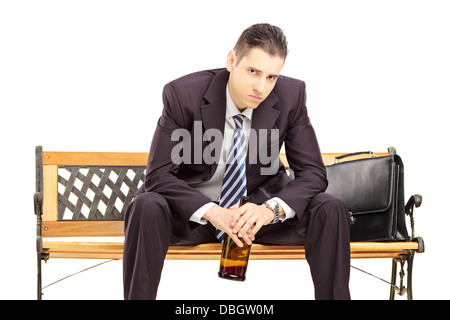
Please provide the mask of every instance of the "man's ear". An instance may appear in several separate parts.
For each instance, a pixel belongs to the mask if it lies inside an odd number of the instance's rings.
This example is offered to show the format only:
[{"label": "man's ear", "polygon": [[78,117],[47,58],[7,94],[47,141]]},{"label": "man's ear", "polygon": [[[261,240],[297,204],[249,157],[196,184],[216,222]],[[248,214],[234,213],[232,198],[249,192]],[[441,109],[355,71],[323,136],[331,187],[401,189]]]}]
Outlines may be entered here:
[{"label": "man's ear", "polygon": [[232,50],[228,53],[227,57],[227,61],[226,66],[227,64],[227,70],[230,72],[232,72],[236,66],[237,56],[236,57],[236,52],[233,50]]}]

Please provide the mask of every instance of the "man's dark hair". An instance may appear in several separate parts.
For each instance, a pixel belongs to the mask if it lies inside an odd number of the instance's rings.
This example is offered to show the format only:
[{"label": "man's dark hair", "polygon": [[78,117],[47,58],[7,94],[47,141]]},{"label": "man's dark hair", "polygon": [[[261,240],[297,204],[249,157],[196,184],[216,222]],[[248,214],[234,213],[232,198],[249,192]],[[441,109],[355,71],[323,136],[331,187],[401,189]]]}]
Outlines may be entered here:
[{"label": "man's dark hair", "polygon": [[234,48],[237,56],[237,65],[243,57],[247,55],[250,50],[255,47],[259,47],[272,56],[279,56],[285,60],[288,53],[287,42],[286,38],[282,30],[278,27],[264,23],[262,24],[254,24],[243,31]]}]

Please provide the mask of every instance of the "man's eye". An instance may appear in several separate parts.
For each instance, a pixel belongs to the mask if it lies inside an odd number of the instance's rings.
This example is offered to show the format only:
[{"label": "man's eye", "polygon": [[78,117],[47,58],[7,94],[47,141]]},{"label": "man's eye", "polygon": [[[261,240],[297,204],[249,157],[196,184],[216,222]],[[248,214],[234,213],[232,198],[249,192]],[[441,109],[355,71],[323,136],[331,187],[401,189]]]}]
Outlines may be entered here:
[{"label": "man's eye", "polygon": [[252,69],[249,69],[250,74],[256,74],[256,71]]}]

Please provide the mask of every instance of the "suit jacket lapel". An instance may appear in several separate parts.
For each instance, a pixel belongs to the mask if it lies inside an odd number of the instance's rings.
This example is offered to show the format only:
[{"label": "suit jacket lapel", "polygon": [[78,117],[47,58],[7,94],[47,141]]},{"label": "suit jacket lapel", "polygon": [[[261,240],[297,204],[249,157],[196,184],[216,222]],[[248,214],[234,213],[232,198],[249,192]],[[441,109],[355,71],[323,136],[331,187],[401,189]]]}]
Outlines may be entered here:
[{"label": "suit jacket lapel", "polygon": [[[201,113],[204,132],[210,129],[218,129],[222,134],[222,138],[224,132],[226,112],[226,87],[229,75],[228,71],[225,69],[218,72],[211,82],[210,86],[204,96],[204,98],[207,102],[205,105],[201,106]],[[211,176],[212,176],[217,168],[217,163],[215,160],[212,165]]]},{"label": "suit jacket lapel", "polygon": [[201,112],[203,124],[205,131],[213,128],[218,129],[222,132],[224,131],[226,108],[226,87],[229,75],[228,71],[225,69],[218,72],[211,82],[209,87],[204,96],[204,98],[207,102],[205,105],[201,106]]}]

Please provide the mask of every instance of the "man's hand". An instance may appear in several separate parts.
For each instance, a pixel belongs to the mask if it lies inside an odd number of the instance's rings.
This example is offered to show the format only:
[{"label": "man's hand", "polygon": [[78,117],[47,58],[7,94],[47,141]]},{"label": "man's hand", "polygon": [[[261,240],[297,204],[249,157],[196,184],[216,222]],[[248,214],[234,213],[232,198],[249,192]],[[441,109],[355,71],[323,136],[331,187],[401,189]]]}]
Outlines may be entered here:
[{"label": "man's hand", "polygon": [[242,242],[237,235],[237,234],[232,232],[232,225],[231,223],[233,218],[234,208],[237,208],[237,205],[232,207],[229,209],[223,208],[217,205],[215,205],[208,210],[203,216],[203,218],[207,219],[213,226],[227,233],[239,247],[244,246]]},{"label": "man's hand", "polygon": [[250,246],[253,240],[254,241],[256,233],[260,230],[261,227],[270,223],[273,219],[274,215],[272,211],[263,204],[258,205],[251,203],[247,203],[239,208],[233,209],[233,214],[231,222],[232,229],[232,233],[243,239]]}]

